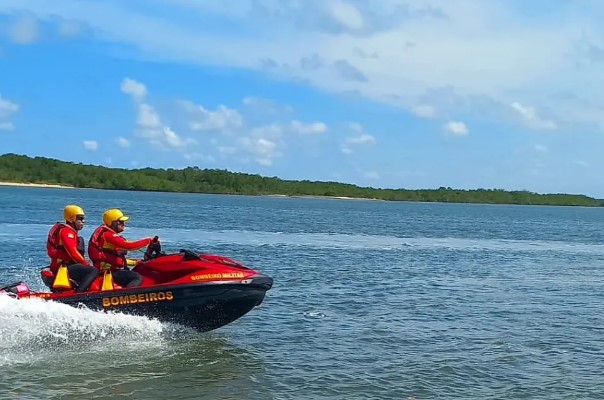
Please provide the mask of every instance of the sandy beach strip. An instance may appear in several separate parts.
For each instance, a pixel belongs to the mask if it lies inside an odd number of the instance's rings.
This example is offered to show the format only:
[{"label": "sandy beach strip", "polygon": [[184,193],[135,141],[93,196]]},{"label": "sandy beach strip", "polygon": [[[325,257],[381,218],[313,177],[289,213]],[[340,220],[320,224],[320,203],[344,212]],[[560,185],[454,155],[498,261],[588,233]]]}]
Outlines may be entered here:
[{"label": "sandy beach strip", "polygon": [[73,187],[69,186],[53,184],[31,183],[12,182],[0,181],[0,186],[9,186],[30,187],[55,188],[62,188],[73,189]]}]

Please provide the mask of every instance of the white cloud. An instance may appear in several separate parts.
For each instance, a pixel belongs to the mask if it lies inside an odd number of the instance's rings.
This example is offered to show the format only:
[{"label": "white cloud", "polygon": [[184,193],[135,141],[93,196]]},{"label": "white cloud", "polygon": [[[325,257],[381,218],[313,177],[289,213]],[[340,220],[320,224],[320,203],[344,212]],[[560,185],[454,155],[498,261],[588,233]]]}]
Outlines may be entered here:
[{"label": "white cloud", "polygon": [[138,110],[137,125],[141,128],[149,130],[156,130],[161,127],[161,123],[159,115],[151,105],[143,103],[138,106]]},{"label": "white cloud", "polygon": [[345,143],[352,144],[372,144],[376,142],[376,140],[372,135],[366,134],[362,134],[357,136],[348,138]]},{"label": "white cloud", "polygon": [[244,126],[244,121],[243,117],[237,110],[229,108],[223,105],[219,105],[215,111],[208,110],[201,105],[197,105],[189,101],[182,101],[183,108],[192,116],[189,125],[190,129],[196,131],[212,131],[216,132],[229,133],[237,130]]},{"label": "white cloud", "polygon": [[340,151],[344,154],[349,155],[354,153],[352,146],[367,145],[376,143],[376,140],[374,136],[364,133],[364,129],[362,125],[358,123],[350,123],[349,126],[350,129],[357,133],[357,135],[346,138],[344,142],[340,145]]},{"label": "white cloud", "polygon": [[[236,142],[236,146],[222,144],[218,139],[212,142],[217,148],[219,152],[222,156],[228,156],[240,152],[249,154],[258,164],[265,166],[269,166],[273,165],[274,159],[283,156],[283,149],[286,145],[286,140],[293,140],[291,135],[285,135],[288,133],[295,133],[301,135],[315,135],[324,133],[328,131],[327,125],[322,122],[318,122],[304,123],[297,120],[293,120],[287,123],[273,123],[247,128],[243,126],[236,125],[243,131],[247,131],[247,135],[239,138]],[[213,126],[225,128],[226,124],[218,123]],[[204,109],[204,113],[208,110]]]},{"label": "white cloud", "polygon": [[5,99],[0,95],[0,131],[10,131],[14,130],[14,124],[10,121],[6,120],[19,110],[19,106],[15,103]]},{"label": "white cloud", "polygon": [[130,145],[130,141],[127,139],[123,137],[118,137],[117,139],[116,137],[116,142],[118,145],[119,146],[123,148],[128,148]]},{"label": "white cloud", "polygon": [[[170,127],[163,124],[160,115],[152,105],[142,101],[148,94],[146,86],[142,83],[126,77],[122,82],[120,87],[123,92],[131,96],[135,101],[137,106],[136,135],[148,140],[150,144],[161,150],[166,151],[173,149],[177,149],[185,150],[187,145],[197,143],[192,139],[183,138],[179,135]],[[120,137],[115,140],[122,147],[128,147],[130,143],[127,139]]]},{"label": "white cloud", "polygon": [[[283,144],[282,140],[284,129],[281,125],[274,123],[269,125],[254,127],[249,131],[249,135],[241,138],[237,141],[239,147],[242,151],[251,155],[258,164],[265,166],[271,166],[274,159],[283,155],[280,149]],[[224,155],[231,151],[233,152],[238,151],[229,147],[224,147],[220,152]]]},{"label": "white cloud", "polygon": [[86,26],[82,22],[73,20],[67,20],[61,19],[58,23],[57,30],[60,36],[68,38],[71,37],[75,37],[81,34],[85,30]]},{"label": "white cloud", "polygon": [[147,95],[147,89],[145,85],[135,80],[129,78],[125,78],[122,82],[121,87],[122,92],[132,96],[135,100],[140,101]]},{"label": "white cloud", "polygon": [[259,97],[249,96],[243,97],[242,103],[247,107],[253,108],[254,111],[261,112],[267,114],[289,113],[293,111],[293,108],[290,106],[277,103],[273,100]]},{"label": "white cloud", "polygon": [[[340,1],[312,2],[308,1],[242,0],[233,5],[229,2],[174,0],[170,3],[179,11],[187,11],[191,20],[187,22],[174,18],[152,3],[144,12],[129,2],[116,3],[97,0],[90,0],[85,7],[73,7],[70,1],[2,0],[0,11],[10,12],[14,9],[28,9],[38,17],[47,18],[58,15],[65,19],[82,21],[103,39],[133,46],[137,53],[158,60],[259,70],[283,78],[290,78],[333,92],[354,92],[371,99],[395,104],[412,110],[429,91],[440,88],[453,88],[463,99],[477,96],[492,100],[491,104],[532,104],[541,111],[546,105],[553,115],[562,115],[561,109],[568,110],[564,115],[581,122],[600,123],[594,112],[604,105],[598,90],[603,80],[596,50],[604,48],[599,22],[604,14],[604,7],[598,2],[566,2],[556,4],[560,11],[530,16],[507,0],[478,1],[458,0],[394,0],[386,2]],[[199,21],[210,16],[222,18],[233,25],[245,28],[246,35],[227,34]],[[448,103],[449,110],[436,103],[439,114],[452,115],[460,103]],[[579,112],[578,101],[592,100],[591,112]],[[561,101],[554,98],[558,93],[569,93],[578,98]],[[317,61],[312,68],[300,61],[311,56]],[[359,57],[358,48],[373,57]],[[432,115],[424,110],[419,115]],[[130,29],[135,22],[137,30]]]},{"label": "white cloud", "polygon": [[328,127],[325,123],[321,122],[304,123],[297,120],[293,120],[287,124],[272,123],[272,124],[255,127],[250,131],[253,136],[263,136],[273,138],[279,138],[286,132],[292,132],[301,135],[315,135],[322,134],[328,131]]},{"label": "white cloud", "polygon": [[548,148],[546,146],[538,144],[536,144],[535,147],[535,151],[539,152],[540,153],[546,153],[548,152]]},{"label": "white cloud", "polygon": [[16,104],[8,100],[2,98],[1,94],[0,96],[0,118],[6,118],[10,116],[19,110],[19,106]]},{"label": "white cloud", "polygon": [[255,127],[250,130],[250,135],[257,138],[268,138],[272,140],[276,140],[282,137],[283,129],[281,125],[275,123],[263,126]]},{"label": "white cloud", "polygon": [[329,129],[325,123],[321,122],[303,123],[299,121],[295,120],[290,123],[291,129],[296,133],[303,135],[309,135],[320,134],[324,133]]},{"label": "white cloud", "polygon": [[14,126],[11,122],[1,121],[0,122],[0,131],[10,131],[14,130]]},{"label": "white cloud", "polygon": [[517,102],[512,103],[512,108],[520,114],[527,125],[533,128],[540,129],[548,130],[552,130],[557,128],[557,124],[553,121],[544,119],[537,115],[536,111],[533,107],[525,106]]},{"label": "white cloud", "polygon": [[186,144],[186,142],[169,127],[165,127],[164,126],[163,131],[165,142],[166,144],[172,147],[178,147],[182,146]]},{"label": "white cloud", "polygon": [[174,130],[167,126],[162,126],[156,129],[143,129],[136,132],[137,136],[147,139],[149,142],[157,148],[165,151],[178,148],[185,150],[187,145],[196,144],[195,140],[189,138],[185,139],[178,135]]},{"label": "white cloud", "polygon": [[346,27],[352,30],[361,30],[364,26],[364,18],[355,6],[347,2],[337,0],[329,3],[331,15],[332,15],[334,19]]},{"label": "white cloud", "polygon": [[13,21],[8,27],[8,35],[11,41],[15,43],[24,45],[34,43],[39,38],[39,25],[37,20],[33,15],[28,13],[20,16]]},{"label": "white cloud", "polygon": [[98,141],[86,140],[82,142],[84,143],[83,144],[85,149],[90,151],[94,151],[98,150]]},{"label": "white cloud", "polygon": [[444,127],[445,131],[452,134],[456,136],[465,136],[469,134],[469,131],[465,123],[458,121],[451,121],[444,125]]},{"label": "white cloud", "polygon": [[265,138],[242,137],[240,141],[241,146],[254,157],[257,163],[264,166],[272,166],[274,158],[281,156],[277,149],[277,145],[275,142]]},{"label": "white cloud", "polygon": [[345,145],[342,145],[340,149],[341,152],[346,155],[349,155],[354,153],[353,150]]},{"label": "white cloud", "polygon": [[423,118],[432,118],[436,117],[436,109],[432,106],[424,104],[421,104],[416,106],[412,108],[412,112],[417,116]]},{"label": "white cloud", "polygon": [[358,133],[362,133],[364,128],[363,128],[362,124],[354,122],[353,123],[349,123],[349,128],[354,131]]}]

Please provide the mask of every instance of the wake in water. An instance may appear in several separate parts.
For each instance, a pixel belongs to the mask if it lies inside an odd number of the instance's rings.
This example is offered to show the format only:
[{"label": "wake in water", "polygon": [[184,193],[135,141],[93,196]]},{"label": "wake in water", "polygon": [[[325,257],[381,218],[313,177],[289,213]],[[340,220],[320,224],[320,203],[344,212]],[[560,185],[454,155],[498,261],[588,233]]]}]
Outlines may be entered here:
[{"label": "wake in water", "polygon": [[[595,244],[579,243],[560,241],[496,239],[483,239],[448,237],[441,238],[425,237],[402,237],[379,235],[328,233],[297,233],[231,230],[208,231],[166,228],[153,231],[160,235],[163,243],[174,244],[191,243],[201,246],[221,244],[233,245],[307,247],[334,249],[375,250],[395,251],[400,250],[428,250],[441,249],[465,251],[505,251],[528,252],[558,252],[588,254],[604,254],[604,246]],[[153,232],[139,229],[135,235],[145,235],[150,236]]]},{"label": "wake in water", "polygon": [[[134,237],[159,235],[164,245],[169,248],[172,244],[178,248],[185,246],[202,248],[203,246],[224,244],[231,245],[308,247],[337,249],[400,250],[426,250],[441,249],[465,251],[485,251],[548,252],[557,252],[604,255],[604,246],[597,244],[544,240],[519,240],[498,238],[486,239],[455,237],[436,238],[432,237],[403,237],[379,235],[331,233],[296,233],[238,230],[206,230],[167,228],[150,230],[139,228],[130,228],[128,233]],[[29,224],[0,224],[0,235],[0,239],[6,243],[16,242],[21,245],[26,242],[44,243],[47,227],[43,225]]]},{"label": "wake in water", "polygon": [[64,304],[35,299],[25,299],[17,300],[6,295],[0,295],[0,366],[30,361],[42,357],[49,352],[94,352],[97,347],[107,348],[112,347],[161,346],[166,337],[183,330],[178,327],[143,317],[113,313],[96,312],[85,308],[75,308]]}]

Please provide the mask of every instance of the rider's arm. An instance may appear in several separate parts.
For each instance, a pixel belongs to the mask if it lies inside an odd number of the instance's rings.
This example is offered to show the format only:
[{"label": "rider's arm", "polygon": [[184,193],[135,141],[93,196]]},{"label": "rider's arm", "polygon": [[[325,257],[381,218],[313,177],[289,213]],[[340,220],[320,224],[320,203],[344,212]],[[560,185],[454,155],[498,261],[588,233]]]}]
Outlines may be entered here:
[{"label": "rider's arm", "polygon": [[62,229],[60,232],[60,239],[66,252],[69,254],[74,262],[89,266],[90,264],[78,250],[78,240],[75,234],[67,229]]},{"label": "rider's arm", "polygon": [[119,234],[111,232],[106,232],[104,235],[104,240],[108,243],[112,245],[118,250],[136,250],[146,246],[151,242],[152,238],[146,238],[135,241],[129,241],[121,237]]}]

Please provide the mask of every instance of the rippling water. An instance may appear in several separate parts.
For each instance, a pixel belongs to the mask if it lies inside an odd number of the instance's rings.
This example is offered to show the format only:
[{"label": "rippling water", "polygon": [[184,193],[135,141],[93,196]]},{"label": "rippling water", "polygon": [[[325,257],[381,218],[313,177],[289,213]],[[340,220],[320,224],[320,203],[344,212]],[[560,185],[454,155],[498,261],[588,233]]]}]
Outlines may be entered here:
[{"label": "rippling water", "polygon": [[34,289],[43,289],[37,273],[46,262],[44,243],[49,226],[61,217],[62,206],[75,201],[86,208],[89,226],[83,232],[88,238],[105,208],[122,207],[131,217],[126,237],[159,234],[167,251],[186,248],[227,255],[274,277],[275,285],[259,308],[232,324],[204,335],[141,317],[97,313],[58,304],[0,298],[0,398],[63,399],[100,398],[185,399],[604,399],[603,361],[604,209],[580,208],[407,203],[314,199],[228,196],[0,187],[0,281],[27,280]]}]

